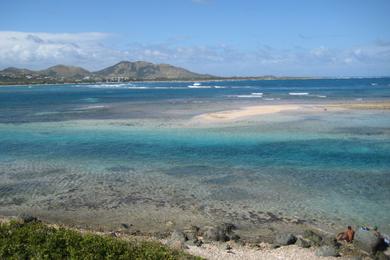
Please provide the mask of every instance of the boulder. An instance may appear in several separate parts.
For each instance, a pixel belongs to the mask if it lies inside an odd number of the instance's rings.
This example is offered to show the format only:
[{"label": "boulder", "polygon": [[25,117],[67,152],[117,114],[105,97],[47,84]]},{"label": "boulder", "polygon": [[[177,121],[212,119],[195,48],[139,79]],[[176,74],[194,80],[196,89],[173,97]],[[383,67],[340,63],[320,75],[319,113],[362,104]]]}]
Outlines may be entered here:
[{"label": "boulder", "polygon": [[321,244],[323,239],[322,238],[319,234],[316,233],[311,230],[305,230],[303,236],[303,238],[309,241],[310,241],[311,245],[316,246],[322,245]]},{"label": "boulder", "polygon": [[282,245],[290,245],[294,244],[297,240],[297,238],[292,234],[280,234],[276,236],[275,240],[275,244]]},{"label": "boulder", "polygon": [[194,226],[194,225],[184,230],[184,232],[186,235],[189,241],[190,240],[196,240],[199,235],[200,228],[198,226]]},{"label": "boulder", "polygon": [[390,260],[390,256],[386,255],[384,252],[380,251],[378,251],[375,255],[375,260]]},{"label": "boulder", "polygon": [[341,247],[340,246],[340,244],[335,237],[331,237],[327,236],[322,239],[322,243],[323,245],[327,245],[337,248]]},{"label": "boulder", "polygon": [[338,256],[338,250],[334,247],[326,245],[318,248],[315,253],[317,255],[315,256],[330,257],[334,257]]},{"label": "boulder", "polygon": [[38,221],[38,218],[33,216],[33,215],[27,213],[23,213],[19,215],[19,217],[22,221],[23,223],[27,223],[34,222]]},{"label": "boulder", "polygon": [[214,241],[218,241],[225,242],[230,240],[230,239],[227,235],[224,229],[220,227],[211,227],[206,230],[203,235],[206,240]]},{"label": "boulder", "polygon": [[184,243],[188,240],[187,237],[182,231],[178,230],[174,230],[171,235],[170,238],[167,243],[171,248],[178,250],[186,249],[187,247],[188,246]]},{"label": "boulder", "polygon": [[383,243],[384,242],[371,231],[369,231],[360,229],[356,231],[354,239],[354,244],[361,250],[367,253],[371,254],[375,254],[380,247],[381,247],[381,243]]},{"label": "boulder", "polygon": [[179,230],[174,230],[171,235],[170,240],[171,241],[177,241],[186,242],[188,239],[186,235],[186,234]]},{"label": "boulder", "polygon": [[226,234],[230,234],[235,230],[238,228],[233,224],[231,223],[223,223],[220,227]]},{"label": "boulder", "polygon": [[300,247],[305,248],[309,248],[311,246],[310,242],[302,238],[298,238],[296,244],[297,245]]},{"label": "boulder", "polygon": [[236,234],[233,234],[229,236],[230,240],[237,242],[240,240],[240,236]]},{"label": "boulder", "polygon": [[176,240],[177,241],[170,241],[168,244],[171,248],[177,250],[181,250],[188,249],[188,247],[184,242]]}]

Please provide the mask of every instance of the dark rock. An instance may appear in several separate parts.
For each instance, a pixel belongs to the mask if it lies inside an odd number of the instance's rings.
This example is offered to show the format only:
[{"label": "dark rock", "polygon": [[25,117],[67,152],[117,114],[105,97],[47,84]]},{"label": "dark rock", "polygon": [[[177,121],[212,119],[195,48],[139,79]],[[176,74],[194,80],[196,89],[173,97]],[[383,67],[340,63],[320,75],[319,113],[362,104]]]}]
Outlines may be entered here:
[{"label": "dark rock", "polygon": [[216,227],[212,227],[206,228],[203,232],[199,231],[198,234],[200,234],[207,240],[214,241],[218,241],[225,242],[230,240],[237,241],[241,238],[241,237],[233,232],[238,228],[233,224],[229,223],[225,223]]},{"label": "dark rock", "polygon": [[316,233],[311,230],[305,230],[303,236],[303,238],[309,241],[310,241],[311,245],[317,246],[321,245],[323,239],[322,238],[319,234]]},{"label": "dark rock", "polygon": [[115,232],[110,232],[110,236],[114,237],[118,237],[118,234],[114,231]]},{"label": "dark rock", "polygon": [[33,215],[26,213],[22,213],[19,217],[23,222],[24,223],[28,223],[35,222],[39,221],[38,218],[33,216]]},{"label": "dark rock", "polygon": [[317,249],[315,253],[317,255],[315,256],[330,257],[335,257],[339,255],[337,249],[334,247],[326,245],[324,245]]},{"label": "dark rock", "polygon": [[240,236],[236,234],[232,234],[230,237],[230,240],[237,242],[240,240]]},{"label": "dark rock", "polygon": [[296,244],[297,245],[300,247],[305,248],[309,248],[311,246],[310,242],[302,238],[298,238]]},{"label": "dark rock", "polygon": [[121,223],[121,227],[127,229],[131,228],[130,227],[129,225],[125,223]]},{"label": "dark rock", "polygon": [[143,233],[139,230],[135,230],[129,233],[134,236],[138,236],[142,234]]},{"label": "dark rock", "polygon": [[276,236],[275,243],[283,246],[286,245],[290,245],[294,244],[297,240],[297,238],[292,234],[280,234]]},{"label": "dark rock", "polygon": [[230,244],[226,244],[226,248],[224,249],[228,250],[231,250],[232,248]]},{"label": "dark rock", "polygon": [[194,241],[196,243],[194,243],[197,247],[201,247],[203,245],[203,241],[201,240],[196,239],[198,240]]},{"label": "dark rock", "polygon": [[198,226],[194,226],[194,225],[189,228],[184,230],[184,232],[186,235],[189,241],[190,240],[196,240],[197,238],[200,234],[200,228]]},{"label": "dark rock", "polygon": [[211,241],[220,241],[224,242],[229,241],[230,238],[227,235],[224,229],[220,227],[210,227],[212,228],[208,228],[204,233],[204,238]]},{"label": "dark rock", "polygon": [[338,242],[336,238],[332,237],[324,237],[322,241],[322,244],[325,245],[334,246],[332,247],[338,248],[340,247],[340,243]]},{"label": "dark rock", "polygon": [[221,225],[220,228],[227,234],[229,234],[233,232],[233,231],[237,229],[237,228],[234,224],[230,223],[225,223]]},{"label": "dark rock", "polygon": [[381,246],[382,240],[373,233],[373,232],[360,229],[356,231],[354,239],[354,243],[358,248],[367,253],[371,254],[375,254]]}]

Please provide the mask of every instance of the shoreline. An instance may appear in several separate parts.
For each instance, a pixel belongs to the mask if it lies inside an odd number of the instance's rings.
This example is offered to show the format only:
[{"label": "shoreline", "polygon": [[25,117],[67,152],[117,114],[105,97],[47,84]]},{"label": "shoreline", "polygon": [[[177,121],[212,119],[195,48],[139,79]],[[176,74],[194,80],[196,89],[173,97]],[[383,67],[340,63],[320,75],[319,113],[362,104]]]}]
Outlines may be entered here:
[{"label": "shoreline", "polygon": [[[333,255],[320,255],[321,248],[326,247],[328,242],[325,234],[317,231],[313,234],[318,234],[324,239],[324,243],[315,244],[303,234],[297,236],[297,241],[302,240],[307,241],[311,246],[302,244],[298,242],[283,244],[278,244],[279,242],[249,241],[230,239],[226,241],[219,239],[215,241],[208,236],[208,232],[200,234],[192,235],[188,229],[184,232],[179,229],[173,229],[168,233],[158,236],[152,234],[132,233],[127,230],[128,228],[123,224],[121,229],[107,231],[88,228],[73,227],[68,225],[56,222],[54,223],[43,221],[43,224],[49,227],[57,229],[62,228],[69,230],[75,231],[83,235],[88,234],[111,237],[120,240],[128,242],[140,241],[141,242],[155,242],[160,243],[174,250],[178,250],[191,255],[208,259],[276,259],[323,259],[324,256],[328,259],[351,259],[351,257],[363,257],[367,255],[345,243],[340,244],[337,251],[340,253]],[[27,214],[21,217],[17,216],[4,216],[0,215],[0,224],[6,224],[12,221],[16,221],[24,223],[31,223],[29,219],[27,222],[23,219],[30,218],[36,219],[35,217]],[[234,227],[232,231],[228,232],[229,236],[236,231]],[[40,219],[31,221],[42,221]]]},{"label": "shoreline", "polygon": [[29,86],[41,85],[45,86],[50,85],[65,85],[78,84],[82,85],[95,84],[117,84],[140,83],[152,83],[175,82],[181,82],[185,83],[192,82],[218,82],[225,81],[229,82],[240,81],[275,81],[302,80],[306,81],[307,80],[339,80],[362,79],[386,79],[390,77],[390,76],[366,77],[290,77],[286,76],[288,77],[264,78],[249,77],[247,78],[227,78],[205,79],[199,79],[177,80],[172,79],[162,80],[146,80],[118,82],[66,82],[44,83],[28,83],[22,84],[18,83],[12,84],[3,84],[3,82],[0,82],[0,87]]}]

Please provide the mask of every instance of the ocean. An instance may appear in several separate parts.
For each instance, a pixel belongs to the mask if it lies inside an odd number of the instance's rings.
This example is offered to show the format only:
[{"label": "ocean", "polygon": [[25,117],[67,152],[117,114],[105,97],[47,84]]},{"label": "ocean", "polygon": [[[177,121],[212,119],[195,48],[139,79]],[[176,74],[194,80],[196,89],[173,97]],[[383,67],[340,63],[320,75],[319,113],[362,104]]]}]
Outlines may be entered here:
[{"label": "ocean", "polygon": [[[266,215],[289,219],[299,219],[314,224],[337,228],[346,225],[376,225],[384,232],[390,233],[390,110],[378,108],[331,109],[357,103],[385,103],[390,101],[390,78],[373,78],[368,79],[258,80],[194,82],[141,82],[121,84],[82,84],[11,86],[0,86],[0,215],[16,215],[23,212],[28,212],[50,220],[89,225],[114,226],[120,223],[143,223],[142,228],[154,230],[169,220],[180,226],[188,223],[228,221],[247,227],[257,227]],[[270,114],[219,124],[204,124],[192,123],[191,119],[202,114],[252,106],[296,104],[312,108]]]}]

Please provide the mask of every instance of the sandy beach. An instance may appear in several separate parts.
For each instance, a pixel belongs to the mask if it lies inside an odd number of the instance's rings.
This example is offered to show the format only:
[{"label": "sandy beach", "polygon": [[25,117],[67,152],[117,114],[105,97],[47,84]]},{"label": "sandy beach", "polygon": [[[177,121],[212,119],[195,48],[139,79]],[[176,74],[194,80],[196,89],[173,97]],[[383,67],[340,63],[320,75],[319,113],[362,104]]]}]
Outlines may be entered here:
[{"label": "sandy beach", "polygon": [[240,246],[235,247],[230,250],[226,250],[222,244],[217,244],[207,244],[201,247],[191,246],[185,251],[193,255],[200,256],[212,260],[233,260],[237,259],[256,260],[272,260],[283,259],[290,260],[297,259],[304,260],[327,259],[350,259],[346,257],[320,257],[315,254],[316,248],[301,248],[295,245],[282,247],[274,249],[271,249],[268,244],[263,244],[264,247],[255,248]]},{"label": "sandy beach", "polygon": [[259,118],[262,116],[286,112],[293,112],[297,113],[302,112],[309,112],[340,111],[352,109],[357,110],[386,110],[390,109],[390,102],[350,102],[352,103],[337,104],[339,103],[321,104],[284,104],[248,106],[244,106],[238,109],[226,110],[206,113],[195,116],[190,120],[190,123],[212,124],[237,122],[242,120]]},{"label": "sandy beach", "polygon": [[196,116],[192,118],[192,121],[197,122],[211,123],[226,122],[231,122],[251,117],[288,111],[292,111],[297,110],[302,108],[304,106],[298,105],[294,105],[284,104],[282,105],[270,105],[252,106],[242,107],[241,109],[220,111],[218,112],[207,113]]}]

